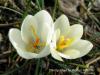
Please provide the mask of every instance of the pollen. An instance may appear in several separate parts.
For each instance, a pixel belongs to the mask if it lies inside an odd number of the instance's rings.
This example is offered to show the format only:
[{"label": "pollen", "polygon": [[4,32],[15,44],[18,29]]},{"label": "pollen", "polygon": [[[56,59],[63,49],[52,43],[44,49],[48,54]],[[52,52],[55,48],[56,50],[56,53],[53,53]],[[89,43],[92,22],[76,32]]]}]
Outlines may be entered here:
[{"label": "pollen", "polygon": [[38,39],[40,38],[36,38],[35,43],[34,41],[33,46],[35,49],[38,45],[40,40]]},{"label": "pollen", "polygon": [[35,48],[37,47],[40,41],[40,40],[36,32],[36,30],[32,25],[31,28],[34,38],[35,37],[33,45],[34,49]]},{"label": "pollen", "polygon": [[72,44],[73,40],[72,38],[66,38],[63,36],[61,36],[58,41],[57,44],[57,49],[58,51],[62,51],[63,49],[68,47]]},{"label": "pollen", "polygon": [[31,29],[30,29],[32,33],[32,34],[34,37],[33,41],[30,41],[26,48],[28,51],[35,53],[39,53],[41,50],[42,49],[45,47],[46,43],[40,40],[39,36],[38,36],[35,28],[31,25]]}]

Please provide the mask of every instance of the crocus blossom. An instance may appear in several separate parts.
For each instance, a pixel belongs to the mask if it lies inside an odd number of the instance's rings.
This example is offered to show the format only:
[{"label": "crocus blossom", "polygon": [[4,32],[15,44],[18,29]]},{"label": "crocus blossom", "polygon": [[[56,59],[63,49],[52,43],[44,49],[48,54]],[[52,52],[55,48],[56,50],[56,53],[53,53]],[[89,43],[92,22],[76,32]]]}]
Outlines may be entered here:
[{"label": "crocus blossom", "polygon": [[81,38],[83,34],[83,26],[79,24],[75,24],[71,26],[70,25],[68,19],[65,15],[60,16],[55,22],[54,25],[55,31],[52,38],[51,47],[51,54],[54,58],[58,60],[63,61],[62,57],[63,58],[68,59],[75,59],[83,56],[87,54],[91,50],[93,46],[92,43],[86,40],[81,39]]},{"label": "crocus blossom", "polygon": [[18,54],[22,57],[26,59],[39,58],[47,56],[49,53],[50,55],[50,50],[49,50],[50,48],[49,43],[50,45],[52,34],[53,28],[52,24],[53,26],[53,22],[52,19],[50,15],[47,11],[43,10],[41,10],[41,11],[34,15],[35,16],[30,15],[26,16],[26,17],[23,22],[21,28],[21,30],[20,30],[16,28],[14,28],[10,29],[9,34],[9,38],[12,44],[16,50]]}]

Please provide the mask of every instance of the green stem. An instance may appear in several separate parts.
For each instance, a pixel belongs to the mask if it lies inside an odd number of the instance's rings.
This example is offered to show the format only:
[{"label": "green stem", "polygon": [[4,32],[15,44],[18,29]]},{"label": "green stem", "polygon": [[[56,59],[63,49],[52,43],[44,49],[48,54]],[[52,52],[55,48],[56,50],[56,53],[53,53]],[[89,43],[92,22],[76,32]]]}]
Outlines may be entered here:
[{"label": "green stem", "polygon": [[42,0],[42,9],[46,8],[45,7],[44,4],[44,0]]},{"label": "green stem", "polygon": [[39,10],[41,10],[41,6],[40,5],[39,0],[36,0],[36,4],[38,5]]},{"label": "green stem", "polygon": [[35,75],[38,75],[39,71],[40,59],[38,59],[35,72]]},{"label": "green stem", "polygon": [[55,17],[57,6],[58,0],[55,0],[55,3],[53,11],[53,16],[52,14],[53,17],[53,21],[55,18]]}]

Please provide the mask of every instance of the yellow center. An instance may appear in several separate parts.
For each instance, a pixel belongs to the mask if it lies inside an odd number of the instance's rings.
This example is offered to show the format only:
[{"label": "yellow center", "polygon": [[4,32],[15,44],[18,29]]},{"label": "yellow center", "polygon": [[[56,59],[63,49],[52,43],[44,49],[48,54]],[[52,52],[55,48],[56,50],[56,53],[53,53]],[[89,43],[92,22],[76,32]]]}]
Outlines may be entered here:
[{"label": "yellow center", "polygon": [[72,38],[66,38],[63,36],[61,36],[58,41],[57,44],[57,50],[60,51],[61,51],[65,48],[69,47],[72,43],[74,39]]}]

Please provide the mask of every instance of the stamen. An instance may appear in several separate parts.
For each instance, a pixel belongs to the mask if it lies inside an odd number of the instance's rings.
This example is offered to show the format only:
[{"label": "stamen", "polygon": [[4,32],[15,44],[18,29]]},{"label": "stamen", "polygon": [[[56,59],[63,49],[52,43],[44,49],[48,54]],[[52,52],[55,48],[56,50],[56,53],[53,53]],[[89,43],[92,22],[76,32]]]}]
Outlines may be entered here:
[{"label": "stamen", "polygon": [[36,48],[40,41],[39,37],[38,36],[36,33],[36,31],[33,26],[31,26],[32,32],[35,37],[35,42],[33,43],[33,47]]},{"label": "stamen", "polygon": [[42,49],[45,47],[46,43],[45,42],[41,42],[40,39],[37,34],[35,29],[31,24],[31,27],[30,27],[34,37],[34,42],[32,41],[31,40],[27,46],[26,45],[26,50],[27,50],[34,53],[39,53],[41,50]]},{"label": "stamen", "polygon": [[37,36],[36,31],[34,27],[32,25],[31,28],[32,32],[36,39],[37,37],[38,39],[38,34]]},{"label": "stamen", "polygon": [[33,47],[36,48],[39,43],[39,39],[37,37],[34,43],[33,42]]},{"label": "stamen", "polygon": [[31,28],[32,32],[35,37],[35,42],[34,40],[33,47],[36,48],[40,48],[41,45],[43,47],[47,44],[45,42],[41,43],[39,38],[36,32],[36,31],[32,25]]},{"label": "stamen", "polygon": [[57,44],[57,50],[60,51],[61,51],[65,48],[69,47],[72,43],[74,39],[70,38],[67,38],[67,39],[63,36],[61,36]]}]

